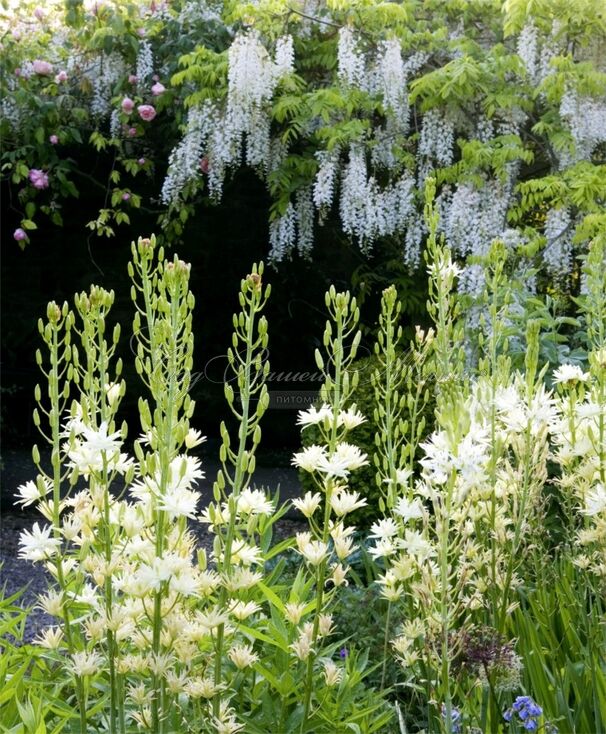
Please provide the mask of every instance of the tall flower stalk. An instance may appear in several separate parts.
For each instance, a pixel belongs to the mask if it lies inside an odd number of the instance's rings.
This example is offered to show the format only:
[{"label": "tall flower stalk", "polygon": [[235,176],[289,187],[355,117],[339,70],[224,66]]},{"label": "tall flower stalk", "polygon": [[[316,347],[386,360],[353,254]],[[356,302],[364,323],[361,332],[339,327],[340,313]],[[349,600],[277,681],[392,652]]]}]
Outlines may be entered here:
[{"label": "tall flower stalk", "polygon": [[[379,329],[375,352],[380,364],[371,377],[375,396],[375,422],[379,428],[375,436],[376,449],[373,457],[376,468],[376,482],[380,491],[379,506],[382,512],[392,513],[399,498],[403,497],[408,501],[412,501],[415,463],[417,452],[425,426],[425,418],[421,415],[430,398],[428,386],[428,358],[431,353],[434,333],[432,329],[426,334],[418,329],[407,353],[402,354],[402,328],[397,324],[401,308],[395,287],[391,286],[383,292],[379,320]],[[391,633],[391,613],[395,596],[387,599],[381,679],[381,689],[384,689],[389,644]]]},{"label": "tall flower stalk", "polygon": [[[128,267],[133,282],[132,295],[137,311],[133,325],[137,348],[136,369],[151,393],[152,405],[144,400],[140,401],[141,426],[154,453],[146,458],[140,450],[139,457],[142,475],[155,472],[160,477],[153,492],[152,508],[155,530],[155,553],[157,560],[164,557],[167,515],[166,500],[173,477],[172,465],[189,430],[189,422],[195,406],[188,393],[193,359],[193,338],[191,327],[194,298],[188,287],[190,266],[175,256],[172,262],[165,260],[162,247],[156,252],[155,238],[141,239],[132,247],[133,262]],[[151,709],[153,731],[163,734],[168,716],[165,680],[156,667],[153,673],[153,695]],[[159,660],[163,651],[163,601],[167,594],[168,585],[165,581],[160,583],[154,593],[152,638],[152,649],[155,659]],[[185,517],[180,517],[181,530],[185,531]]]},{"label": "tall flower stalk", "polygon": [[[305,730],[310,711],[313,690],[314,664],[318,655],[318,643],[331,632],[332,620],[327,610],[335,588],[343,584],[348,570],[343,563],[354,549],[351,537],[354,528],[345,528],[342,517],[367,502],[356,494],[347,491],[346,484],[349,473],[367,463],[367,457],[355,446],[344,441],[348,432],[365,420],[353,406],[346,408],[358,383],[358,373],[351,370],[362,335],[357,329],[359,311],[355,299],[347,292],[338,294],[332,286],[324,298],[331,318],[326,323],[323,340],[325,357],[316,349],[316,365],[326,379],[320,391],[322,406],[299,414],[299,423],[303,426],[318,425],[322,444],[310,446],[293,458],[293,463],[311,474],[318,491],[294,503],[309,519],[311,532],[297,534],[297,546],[314,580],[315,600],[313,619],[304,626],[293,648],[297,657],[305,663],[301,732]],[[336,559],[329,572],[329,565],[332,554],[330,546],[331,541]],[[330,579],[334,589],[327,592],[324,586]],[[321,520],[316,520],[315,513],[321,508]]]},{"label": "tall flower stalk", "polygon": [[[268,343],[267,321],[261,314],[270,295],[271,287],[263,284],[264,265],[254,265],[251,273],[242,280],[239,296],[241,311],[233,316],[233,334],[232,345],[228,350],[228,363],[235,381],[236,391],[229,381],[225,383],[225,396],[230,409],[237,422],[237,434],[236,449],[232,447],[230,434],[225,422],[221,423],[222,444],[220,451],[221,468],[213,489],[216,504],[208,508],[207,517],[216,534],[214,553],[222,582],[217,602],[220,613],[227,613],[230,604],[237,603],[235,575],[242,566],[250,565],[243,558],[248,535],[253,536],[257,526],[257,522],[248,522],[248,533],[244,538],[242,531],[242,493],[248,486],[255,469],[255,452],[261,440],[260,422],[269,404],[266,380],[269,370],[269,362],[265,359]],[[226,623],[222,621],[217,627],[214,650],[214,683],[216,690],[213,703],[213,715],[217,721],[221,714],[221,696],[226,637]],[[249,515],[271,515],[274,508],[258,490],[252,499]],[[246,546],[252,556],[256,555],[254,546]],[[261,503],[253,508],[255,500]]]},{"label": "tall flower stalk", "polygon": [[[48,409],[44,407],[41,387],[36,385],[35,398],[38,405],[33,414],[34,424],[51,448],[51,470],[50,474],[42,467],[40,452],[36,444],[33,448],[33,460],[39,472],[29,497],[21,496],[22,505],[37,501],[39,511],[51,522],[53,539],[39,557],[30,557],[32,561],[48,560],[47,567],[55,578],[59,588],[58,604],[54,610],[57,617],[62,620],[62,628],[69,654],[73,655],[77,650],[70,606],[70,584],[60,548],[63,541],[61,530],[61,516],[64,505],[62,495],[70,471],[63,467],[66,451],[62,442],[61,419],[69,403],[71,384],[75,374],[72,359],[71,334],[75,317],[65,301],[61,307],[53,301],[47,305],[47,323],[39,320],[38,329],[48,351],[49,371],[44,370],[44,358],[40,349],[36,353],[36,361],[47,382]],[[87,731],[87,706],[85,680],[74,670],[75,687],[81,734]],[[48,427],[43,428],[40,412],[45,416]],[[27,547],[21,553],[22,557],[27,557]]]},{"label": "tall flower stalk", "polygon": [[[81,321],[81,327],[74,328],[80,337],[81,353],[74,344],[74,376],[80,395],[72,410],[73,417],[67,426],[70,436],[70,443],[73,447],[75,433],[82,425],[93,431],[105,431],[107,436],[115,432],[114,418],[126,385],[117,381],[121,371],[121,361],[117,362],[114,375],[110,375],[111,364],[120,336],[120,326],[116,324],[112,336],[111,346],[106,342],[106,319],[113,304],[114,294],[93,285],[89,293],[83,292],[75,297],[75,305]],[[124,732],[126,727],[124,716],[122,679],[117,673],[116,667],[119,651],[112,623],[114,601],[113,570],[114,539],[112,530],[110,485],[116,473],[110,470],[112,448],[100,452],[101,464],[89,473],[89,486],[92,497],[99,497],[99,508],[102,515],[98,530],[104,561],[104,605],[107,622],[106,631],[106,653],[109,670],[109,731],[113,734],[118,731]]]}]

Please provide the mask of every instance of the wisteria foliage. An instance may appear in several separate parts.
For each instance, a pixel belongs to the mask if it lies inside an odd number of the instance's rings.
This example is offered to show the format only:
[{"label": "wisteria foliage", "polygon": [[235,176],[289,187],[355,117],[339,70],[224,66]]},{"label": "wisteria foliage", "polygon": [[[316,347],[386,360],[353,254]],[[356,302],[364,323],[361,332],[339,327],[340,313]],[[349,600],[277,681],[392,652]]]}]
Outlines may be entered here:
[{"label": "wisteria foliage", "polygon": [[[401,244],[402,257],[411,269],[418,268],[424,233],[420,215],[425,181],[430,174],[438,173],[442,231],[450,248],[464,261],[483,256],[490,239],[503,238],[516,254],[518,244],[535,244],[532,264],[565,285],[578,249],[588,241],[583,219],[605,204],[603,167],[606,142],[606,67],[603,54],[606,26],[597,1],[571,12],[559,4],[518,0],[491,4],[430,1],[419,8],[398,3],[310,2],[294,5],[278,0],[242,3],[228,1],[152,3],[151,7],[85,2],[78,16],[62,20],[58,11],[4,19],[3,53],[10,59],[24,36],[29,38],[3,78],[3,127],[17,148],[33,93],[62,102],[57,127],[72,114],[77,99],[79,114],[94,130],[91,140],[99,149],[112,145],[126,171],[163,174],[159,192],[166,238],[178,238],[189,215],[204,193],[216,202],[222,198],[225,180],[243,166],[252,167],[267,185],[273,200],[269,224],[270,257],[275,263],[297,254],[310,258],[319,227],[330,217],[338,218],[343,233],[368,253],[379,238],[396,238]],[[30,169],[63,170],[58,143],[70,142],[69,128],[45,138],[44,124],[36,158],[22,168],[10,161],[5,170],[18,184]],[[167,163],[148,160],[147,139],[160,122],[171,150]],[[129,220],[124,208],[136,202],[130,191],[116,186],[111,213],[117,224]],[[22,201],[30,205],[15,240],[27,243],[34,213],[46,206],[26,192]],[[464,291],[478,295],[482,284],[476,266],[468,261]],[[178,45],[182,57],[165,55],[169,37]],[[108,235],[114,230],[99,219],[93,228]],[[146,149],[147,155],[136,159],[130,149]],[[584,185],[573,183],[586,174],[592,178]],[[110,32],[123,43],[106,43]],[[61,195],[74,194],[62,181]],[[57,205],[48,211],[56,219]]]}]

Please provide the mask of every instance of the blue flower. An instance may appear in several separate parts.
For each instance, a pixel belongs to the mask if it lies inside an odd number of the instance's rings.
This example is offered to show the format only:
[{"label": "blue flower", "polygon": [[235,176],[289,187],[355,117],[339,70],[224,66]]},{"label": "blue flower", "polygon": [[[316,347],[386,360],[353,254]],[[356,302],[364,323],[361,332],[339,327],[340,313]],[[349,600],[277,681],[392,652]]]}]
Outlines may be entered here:
[{"label": "blue flower", "polygon": [[[462,714],[457,708],[453,707],[451,709],[451,730],[453,734],[460,734],[462,730],[461,726]],[[441,713],[443,718],[446,722],[446,708],[444,704],[442,704]]]},{"label": "blue flower", "polygon": [[511,722],[515,713],[526,731],[536,731],[538,727],[538,723],[537,718],[543,715],[543,709],[529,696],[518,696],[515,700],[511,708],[506,710],[503,714],[504,721]]}]

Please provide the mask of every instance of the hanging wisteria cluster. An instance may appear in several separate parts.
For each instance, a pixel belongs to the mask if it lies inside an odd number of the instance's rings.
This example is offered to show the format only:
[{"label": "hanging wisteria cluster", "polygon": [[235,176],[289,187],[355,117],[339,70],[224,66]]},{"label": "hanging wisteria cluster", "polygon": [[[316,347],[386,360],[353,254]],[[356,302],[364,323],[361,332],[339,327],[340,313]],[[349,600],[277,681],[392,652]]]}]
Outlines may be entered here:
[{"label": "hanging wisteria cluster", "polygon": [[[184,138],[171,155],[167,177],[163,186],[162,199],[165,204],[176,203],[185,185],[203,173],[207,173],[209,191],[214,198],[221,198],[223,183],[227,170],[240,164],[245,143],[245,159],[247,164],[265,173],[269,170],[272,153],[270,105],[275,89],[281,78],[294,70],[294,50],[292,37],[288,36],[278,39],[273,60],[256,33],[238,34],[229,50],[227,103],[223,109],[208,104],[189,116]],[[197,165],[182,166],[182,161],[194,162],[197,157]],[[200,169],[200,160],[205,161]]]},{"label": "hanging wisteria cluster", "polygon": [[[161,113],[183,123],[171,129],[167,119],[168,167],[161,188],[163,224],[186,219],[181,210],[204,188],[215,202],[221,199],[226,178],[244,164],[252,168],[269,187],[273,202],[269,224],[270,258],[274,263],[294,255],[311,256],[317,225],[337,216],[342,232],[367,253],[379,238],[394,237],[400,244],[403,262],[412,270],[418,267],[425,234],[420,203],[428,177],[437,174],[442,233],[460,261],[484,256],[491,242],[519,224],[520,236],[511,241],[540,242],[540,267],[549,275],[566,276],[574,266],[573,237],[591,207],[577,202],[571,189],[563,196],[544,187],[528,206],[550,213],[533,221],[534,234],[522,233],[522,216],[513,212],[523,198],[519,185],[539,171],[558,176],[578,164],[601,165],[606,139],[606,86],[599,34],[571,46],[569,24],[554,13],[503,9],[506,20],[467,25],[466,19],[447,20],[439,32],[414,15],[405,30],[395,8],[376,5],[356,14],[312,0],[287,9],[279,27],[259,3],[228,17],[221,1],[158,3],[127,11],[130,29],[121,43],[102,36],[122,10],[115,0],[82,5],[83,27],[99,24],[98,44],[76,52],[69,25],[39,7],[32,17],[22,16],[2,37],[21,42],[34,32],[43,32],[47,48],[21,60],[18,67],[2,81],[2,110],[5,129],[18,138],[24,128],[23,99],[39,90],[86,118],[95,146],[116,146],[127,173],[164,171],[150,156],[152,121]],[[184,35],[184,57],[163,57],[167,36],[191,27],[198,50],[191,54]],[[459,288],[472,296],[483,290],[482,268],[477,262],[465,264]],[[71,141],[66,122],[63,136],[45,125],[31,132],[53,147]],[[18,176],[27,181],[30,169],[47,171],[43,161],[34,160]],[[117,201],[135,202],[129,190],[112,192]],[[465,147],[476,143],[486,146],[467,158]],[[394,13],[394,24],[377,18],[384,12]],[[466,47],[468,37],[477,43],[477,56]],[[14,239],[29,240],[21,224]],[[174,104],[155,102],[166,91]],[[78,106],[69,101],[76,90],[83,98]],[[182,234],[179,224],[166,237]],[[501,161],[503,149],[514,151]],[[50,189],[59,177],[50,174]],[[308,41],[315,49],[306,57]]]}]

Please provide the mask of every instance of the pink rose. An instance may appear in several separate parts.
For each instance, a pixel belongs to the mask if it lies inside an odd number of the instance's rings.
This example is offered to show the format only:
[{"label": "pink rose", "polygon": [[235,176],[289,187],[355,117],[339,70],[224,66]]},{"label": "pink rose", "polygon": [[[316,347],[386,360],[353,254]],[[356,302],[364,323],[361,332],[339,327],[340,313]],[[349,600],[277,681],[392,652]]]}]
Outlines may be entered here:
[{"label": "pink rose", "polygon": [[127,114],[130,114],[134,108],[134,101],[128,97],[126,97],[122,100],[121,107],[123,112]]},{"label": "pink rose", "polygon": [[58,84],[67,81],[68,77],[67,73],[65,70],[61,70],[55,77],[55,82]]},{"label": "pink rose", "polygon": [[59,140],[58,136],[54,134],[53,134],[49,136],[49,142],[53,145],[54,145],[58,144]]},{"label": "pink rose", "polygon": [[39,7],[36,7],[34,11],[34,16],[35,16],[37,20],[42,21],[45,17],[45,15],[43,9]]},{"label": "pink rose", "polygon": [[139,28],[138,28],[136,32],[139,37],[145,37],[146,33],[146,32],[145,28],[141,27]]},{"label": "pink rose", "polygon": [[14,232],[13,236],[16,241],[23,241],[28,239],[27,233],[21,228],[17,228]]},{"label": "pink rose", "polygon": [[131,85],[135,85],[137,83],[138,79],[136,75],[132,74],[131,73],[128,77],[128,81]]},{"label": "pink rose", "polygon": [[128,136],[131,137],[135,137],[137,134],[137,128],[133,127],[130,127],[128,130]]},{"label": "pink rose", "polygon": [[123,202],[124,201],[126,202],[130,200],[130,194],[126,192],[124,192],[121,197]]},{"label": "pink rose", "polygon": [[142,166],[145,165],[146,161],[147,160],[143,157],[137,160],[138,164],[138,165]]},{"label": "pink rose", "polygon": [[151,91],[154,97],[155,96],[159,96],[163,94],[166,90],[164,86],[164,85],[159,82],[157,82],[151,87]]},{"label": "pink rose", "polygon": [[52,66],[49,62],[37,59],[33,61],[33,70],[35,74],[42,75],[50,75],[52,72]]},{"label": "pink rose", "polygon": [[156,117],[156,112],[155,108],[151,105],[140,105],[136,108],[142,120],[150,122]]},{"label": "pink rose", "polygon": [[207,156],[204,156],[200,161],[200,169],[202,173],[207,174],[209,171],[210,166],[209,165],[209,161]]},{"label": "pink rose", "polygon": [[49,179],[47,173],[39,169],[30,169],[28,176],[31,183],[35,188],[40,190],[45,189],[49,186]]}]

